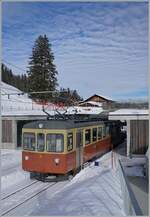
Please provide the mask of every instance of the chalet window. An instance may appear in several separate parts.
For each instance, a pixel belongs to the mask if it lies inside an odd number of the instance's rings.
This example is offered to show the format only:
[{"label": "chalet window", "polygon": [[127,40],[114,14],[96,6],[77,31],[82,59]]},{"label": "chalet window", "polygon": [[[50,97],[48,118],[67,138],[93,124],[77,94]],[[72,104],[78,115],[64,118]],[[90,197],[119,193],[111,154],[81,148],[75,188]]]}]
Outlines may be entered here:
[{"label": "chalet window", "polygon": [[102,139],[102,127],[98,127],[98,140]]},{"label": "chalet window", "polygon": [[85,129],[85,145],[92,143],[91,142],[91,129],[87,129],[86,131]]},{"label": "chalet window", "polygon": [[37,150],[43,152],[45,147],[45,135],[43,133],[39,133],[38,135],[37,133]]},{"label": "chalet window", "polygon": [[24,133],[23,136],[23,149],[26,150],[35,151],[35,134],[33,133]]},{"label": "chalet window", "polygon": [[68,133],[67,138],[67,150],[70,151],[73,149],[73,133]]},{"label": "chalet window", "polygon": [[93,142],[96,141],[97,141],[97,128],[93,128],[92,133],[93,131],[92,137],[93,135]]},{"label": "chalet window", "polygon": [[46,137],[47,145],[47,151],[50,152],[63,152],[64,150],[64,135],[62,134],[47,134],[47,139]]}]

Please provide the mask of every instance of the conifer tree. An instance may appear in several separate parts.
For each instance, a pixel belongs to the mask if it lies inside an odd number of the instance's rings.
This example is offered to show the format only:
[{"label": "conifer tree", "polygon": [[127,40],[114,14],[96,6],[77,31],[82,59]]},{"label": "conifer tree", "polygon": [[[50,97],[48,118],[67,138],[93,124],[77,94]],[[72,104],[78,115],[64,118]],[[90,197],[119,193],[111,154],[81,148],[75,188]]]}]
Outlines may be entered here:
[{"label": "conifer tree", "polygon": [[[57,84],[57,77],[56,77],[58,73],[56,69],[56,67],[53,62],[54,60],[54,56],[51,49],[51,45],[46,35],[42,36],[40,35],[36,40],[34,46],[32,50],[32,55],[30,58],[28,76],[28,89],[30,92],[45,91],[52,91],[56,90]],[[30,96],[34,99],[37,99],[41,101],[47,101],[51,98],[52,94],[47,93],[49,94],[35,94]]]}]

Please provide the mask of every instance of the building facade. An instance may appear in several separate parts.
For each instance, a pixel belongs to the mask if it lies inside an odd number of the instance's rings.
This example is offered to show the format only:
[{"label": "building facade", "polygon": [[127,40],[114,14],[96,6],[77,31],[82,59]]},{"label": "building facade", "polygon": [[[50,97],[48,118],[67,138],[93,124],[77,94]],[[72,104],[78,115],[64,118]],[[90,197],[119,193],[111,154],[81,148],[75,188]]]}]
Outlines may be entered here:
[{"label": "building facade", "polygon": [[127,156],[129,156],[133,154],[145,154],[149,146],[149,114],[148,110],[134,109],[122,109],[112,112],[109,113],[109,119],[112,120],[118,120],[126,122],[127,126]]}]

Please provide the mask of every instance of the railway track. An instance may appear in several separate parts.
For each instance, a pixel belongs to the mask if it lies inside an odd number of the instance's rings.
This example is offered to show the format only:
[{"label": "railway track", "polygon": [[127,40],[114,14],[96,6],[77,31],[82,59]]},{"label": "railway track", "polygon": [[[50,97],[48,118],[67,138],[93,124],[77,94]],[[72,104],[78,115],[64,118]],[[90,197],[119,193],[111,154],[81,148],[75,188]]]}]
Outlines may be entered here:
[{"label": "railway track", "polygon": [[43,192],[47,190],[49,188],[55,185],[56,183],[57,182],[51,183],[45,183],[37,181],[35,181],[24,187],[15,191],[8,195],[2,198],[2,205],[1,212],[1,216],[8,215],[9,213],[33,198],[39,195]]},{"label": "railway track", "polygon": [[6,199],[7,198],[8,198],[17,193],[20,192],[25,189],[31,186],[32,185],[33,185],[39,181],[33,181],[33,182],[24,186],[23,187],[16,190],[9,194],[8,194],[0,199],[2,200],[2,201]]}]

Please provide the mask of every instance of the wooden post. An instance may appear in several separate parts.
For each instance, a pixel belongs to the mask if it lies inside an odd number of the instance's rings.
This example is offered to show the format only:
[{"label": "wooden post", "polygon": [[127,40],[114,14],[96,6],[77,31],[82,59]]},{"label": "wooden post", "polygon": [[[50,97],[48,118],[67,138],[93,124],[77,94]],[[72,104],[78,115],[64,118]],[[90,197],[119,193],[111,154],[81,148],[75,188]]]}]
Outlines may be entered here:
[{"label": "wooden post", "polygon": [[112,170],[113,168],[113,144],[111,144],[112,150],[111,158],[112,166]]}]

